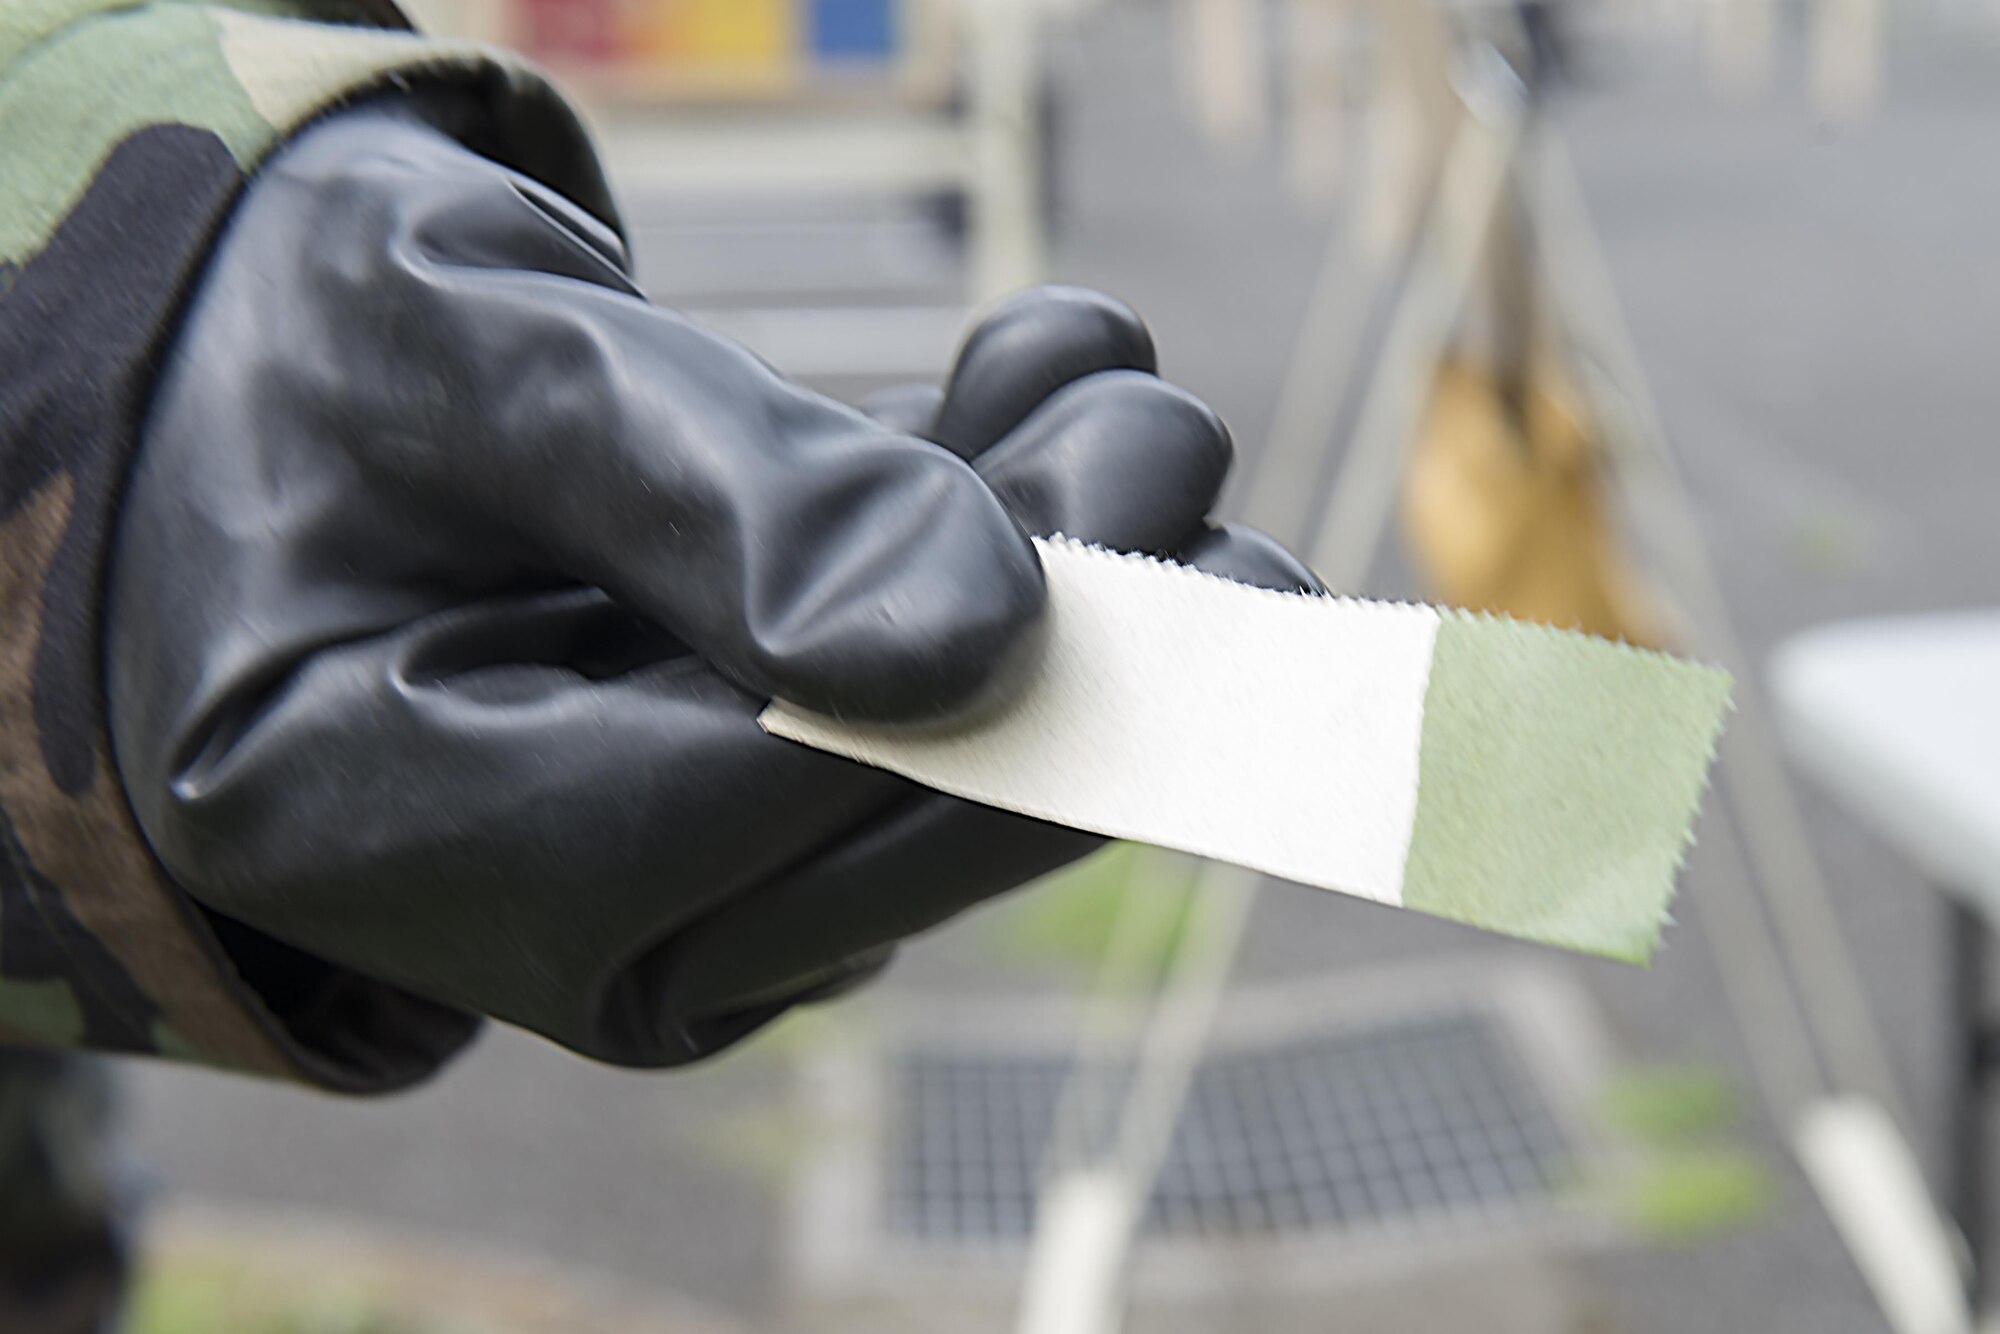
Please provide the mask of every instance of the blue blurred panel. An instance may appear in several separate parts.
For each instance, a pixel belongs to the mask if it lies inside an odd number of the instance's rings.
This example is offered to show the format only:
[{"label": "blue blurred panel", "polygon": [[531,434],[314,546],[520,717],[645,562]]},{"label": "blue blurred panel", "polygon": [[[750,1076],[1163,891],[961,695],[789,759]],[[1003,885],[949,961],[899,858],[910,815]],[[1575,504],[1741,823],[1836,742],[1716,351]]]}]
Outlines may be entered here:
[{"label": "blue blurred panel", "polygon": [[811,51],[819,59],[885,61],[895,54],[894,7],[897,0],[811,0]]}]

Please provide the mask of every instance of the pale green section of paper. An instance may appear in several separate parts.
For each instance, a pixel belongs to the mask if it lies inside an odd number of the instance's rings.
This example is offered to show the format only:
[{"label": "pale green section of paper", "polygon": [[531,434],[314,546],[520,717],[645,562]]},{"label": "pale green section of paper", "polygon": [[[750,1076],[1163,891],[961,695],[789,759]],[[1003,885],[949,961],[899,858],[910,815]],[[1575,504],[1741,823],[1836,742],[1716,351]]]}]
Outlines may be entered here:
[{"label": "pale green section of paper", "polygon": [[23,260],[39,249],[88,186],[111,149],[134,131],[164,121],[215,131],[240,163],[248,166],[275,140],[275,132],[247,98],[225,61],[210,14],[200,8],[157,5],[140,10],[102,14],[64,29],[0,73],[0,260]]},{"label": "pale green section of paper", "polygon": [[1634,962],[1649,960],[1658,940],[1729,698],[1730,678],[1716,669],[1544,627],[1461,613],[1446,613],[1439,630],[1425,699],[1417,806],[1403,889],[1403,906],[1513,935]]}]

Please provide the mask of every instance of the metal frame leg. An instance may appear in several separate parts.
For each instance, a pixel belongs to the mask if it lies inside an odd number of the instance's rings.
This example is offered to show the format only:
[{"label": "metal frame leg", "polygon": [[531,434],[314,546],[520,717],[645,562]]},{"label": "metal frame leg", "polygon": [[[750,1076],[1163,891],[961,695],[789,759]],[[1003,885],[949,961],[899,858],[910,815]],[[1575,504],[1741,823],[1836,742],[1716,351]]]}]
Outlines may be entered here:
[{"label": "metal frame leg", "polygon": [[1946,1197],[1966,1244],[1968,1296],[1976,1314],[1982,1309],[1985,1287],[1986,1204],[1984,1126],[1985,1092],[1991,1045],[1986,1020],[1985,989],[1987,956],[1990,950],[1989,928],[1979,911],[1950,896],[1947,928],[1950,978],[1949,1017],[1957,1050],[1954,1073],[1958,1086],[1953,1090]]}]

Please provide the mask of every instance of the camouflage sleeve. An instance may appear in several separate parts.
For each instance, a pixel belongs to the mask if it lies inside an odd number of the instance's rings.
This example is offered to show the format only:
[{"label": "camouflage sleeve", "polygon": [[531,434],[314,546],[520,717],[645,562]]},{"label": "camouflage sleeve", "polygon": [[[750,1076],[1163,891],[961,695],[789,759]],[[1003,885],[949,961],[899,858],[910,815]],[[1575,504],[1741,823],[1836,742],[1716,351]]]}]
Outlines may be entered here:
[{"label": "camouflage sleeve", "polygon": [[305,120],[388,79],[453,79],[494,107],[493,124],[523,127],[529,157],[589,164],[578,190],[602,189],[575,118],[533,73],[485,50],[437,43],[391,28],[383,0],[254,0],[255,11],[169,0],[8,0],[0,6],[0,1043],[166,1055],[358,1092],[396,1087],[421,1077],[468,1040],[475,1020],[305,956],[199,909],[164,876],[136,828],[111,761],[101,708],[97,621],[104,550],[118,491],[164,343],[216,231],[259,159]]}]

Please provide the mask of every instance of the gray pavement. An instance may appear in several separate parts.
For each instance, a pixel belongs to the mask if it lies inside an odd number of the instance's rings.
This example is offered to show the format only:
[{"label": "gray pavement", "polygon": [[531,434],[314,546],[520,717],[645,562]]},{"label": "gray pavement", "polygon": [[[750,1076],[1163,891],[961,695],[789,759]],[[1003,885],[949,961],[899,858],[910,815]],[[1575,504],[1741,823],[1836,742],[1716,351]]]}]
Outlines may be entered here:
[{"label": "gray pavement", "polygon": [[[1931,32],[1899,26],[1886,112],[1844,132],[1817,125],[1791,81],[1747,103],[1712,93],[1685,47],[1604,36],[1586,46],[1588,78],[1562,115],[1647,364],[1749,647],[1757,657],[1794,629],[1844,615],[1992,602],[2000,582],[2000,463],[1992,444],[2000,413],[2000,260],[2000,41]],[[782,1121],[786,1044],[811,1038],[794,1031],[700,1070],[653,1078],[594,1068],[519,1034],[495,1033],[429,1088],[391,1100],[355,1104],[191,1071],[137,1067],[126,1073],[132,1151],[164,1193],[318,1208],[435,1228],[668,1286],[757,1327],[776,1319],[777,1180],[802,1138]],[[1168,48],[1154,7],[1112,4],[1089,17],[1060,53],[1065,135],[1059,275],[1123,294],[1153,321],[1168,372],[1217,405],[1249,448],[1264,432],[1326,222],[1290,203],[1273,154],[1220,155],[1195,141],[1167,90]],[[1628,1250],[1591,1262],[1583,1274],[1603,1329],[1640,1334],[1722,1331],[1876,1331],[1883,1327],[1824,1221],[1764,1127],[1755,1132],[1782,1174],[1779,1208],[1753,1228],[1682,1247]],[[1918,877],[1843,815],[1809,797],[1812,828],[1932,1153],[1941,1127],[1941,912]],[[1743,1065],[1702,939],[1684,921],[1650,971],[1574,961],[1635,1058]],[[1439,951],[1524,949],[1467,930],[1299,889],[1267,894],[1244,967],[1273,977]],[[910,949],[886,989],[1053,986],[1061,979],[993,964],[988,941],[1000,908]],[[1392,559],[1375,592],[1410,593]]]}]

